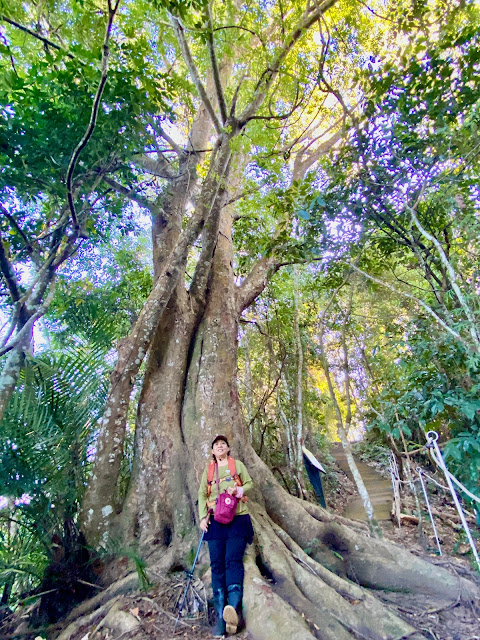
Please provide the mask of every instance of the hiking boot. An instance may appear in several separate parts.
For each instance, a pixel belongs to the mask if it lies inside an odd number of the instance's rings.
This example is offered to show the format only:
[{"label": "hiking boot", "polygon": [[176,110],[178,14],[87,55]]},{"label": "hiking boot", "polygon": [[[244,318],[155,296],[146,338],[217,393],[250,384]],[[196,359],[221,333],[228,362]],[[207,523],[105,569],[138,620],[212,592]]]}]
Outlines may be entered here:
[{"label": "hiking boot", "polygon": [[213,597],[214,608],[216,616],[216,621],[215,625],[212,630],[212,636],[215,638],[224,638],[226,631],[226,626],[223,617],[223,613],[225,602],[225,590],[221,588],[214,590]]},{"label": "hiking boot", "polygon": [[243,622],[242,617],[242,585],[238,584],[234,584],[227,587],[227,602],[228,602],[223,611],[223,618],[226,624],[226,632],[231,635],[235,634]]}]

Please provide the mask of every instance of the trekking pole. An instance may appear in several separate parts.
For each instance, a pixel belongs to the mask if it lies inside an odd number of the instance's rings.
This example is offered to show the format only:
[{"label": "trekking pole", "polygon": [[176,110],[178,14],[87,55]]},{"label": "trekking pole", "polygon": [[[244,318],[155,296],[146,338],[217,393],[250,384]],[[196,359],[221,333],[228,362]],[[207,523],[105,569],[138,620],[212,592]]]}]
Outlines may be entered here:
[{"label": "trekking pole", "polygon": [[191,570],[187,574],[187,582],[183,594],[180,606],[179,607],[178,614],[175,622],[174,629],[174,633],[178,623],[187,595],[193,576],[194,571],[198,558],[202,544],[204,539],[205,531],[203,531],[198,546]]}]

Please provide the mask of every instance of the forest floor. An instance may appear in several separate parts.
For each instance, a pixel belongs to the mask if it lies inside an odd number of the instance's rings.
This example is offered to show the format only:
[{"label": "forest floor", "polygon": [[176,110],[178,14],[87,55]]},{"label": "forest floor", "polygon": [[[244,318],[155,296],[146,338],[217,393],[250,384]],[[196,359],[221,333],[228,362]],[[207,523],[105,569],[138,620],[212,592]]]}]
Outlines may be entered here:
[{"label": "forest floor", "polygon": [[[100,608],[89,615],[84,624],[74,624],[71,633],[66,633],[66,623],[56,632],[52,627],[45,633],[38,632],[30,637],[24,636],[27,640],[56,638],[63,640],[164,640],[183,638],[195,640],[212,637],[208,626],[212,621],[212,612],[207,603],[208,571],[206,585],[200,579],[194,582],[186,608],[187,615],[180,619],[175,630],[176,605],[181,598],[185,582],[184,574],[178,573],[146,592],[119,595],[108,603],[108,613]],[[400,528],[390,520],[383,520],[379,523],[384,537],[435,564],[440,564],[459,576],[479,580],[478,573],[473,571],[468,547],[462,537],[456,514],[449,496],[436,486],[430,496],[432,507],[441,516],[435,518],[443,555],[439,557],[430,522],[424,518],[421,537],[414,517],[403,522]],[[425,637],[434,640],[480,640],[480,609],[478,605],[466,606],[453,599],[440,605],[408,594],[376,591],[374,595],[384,602],[398,615],[406,620]],[[345,513],[349,504],[358,498],[354,484],[347,475],[332,463],[329,467],[324,486],[328,509],[341,515]],[[414,499],[406,495],[402,507],[402,513],[414,514]],[[5,624],[0,633],[0,640],[11,640]],[[251,640],[249,633],[244,631],[235,636],[243,640]],[[479,528],[472,525],[472,534],[480,535]],[[382,465],[376,465],[380,473],[386,475]]]}]

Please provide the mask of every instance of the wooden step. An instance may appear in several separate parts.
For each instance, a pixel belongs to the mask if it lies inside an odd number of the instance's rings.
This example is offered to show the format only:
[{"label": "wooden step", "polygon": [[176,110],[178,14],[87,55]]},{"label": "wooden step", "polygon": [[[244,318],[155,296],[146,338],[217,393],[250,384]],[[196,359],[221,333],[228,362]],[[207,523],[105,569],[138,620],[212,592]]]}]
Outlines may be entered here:
[{"label": "wooden step", "polygon": [[[374,511],[374,515],[377,521],[390,520],[393,503],[393,493],[391,481],[383,476],[375,469],[362,461],[355,459],[358,468],[368,492]],[[367,519],[362,499],[357,496],[350,501],[346,506],[342,515],[350,519],[360,520],[364,521]],[[331,453],[335,459],[337,465],[353,482],[353,478],[349,468],[345,454],[341,445],[336,445],[332,448]]]}]

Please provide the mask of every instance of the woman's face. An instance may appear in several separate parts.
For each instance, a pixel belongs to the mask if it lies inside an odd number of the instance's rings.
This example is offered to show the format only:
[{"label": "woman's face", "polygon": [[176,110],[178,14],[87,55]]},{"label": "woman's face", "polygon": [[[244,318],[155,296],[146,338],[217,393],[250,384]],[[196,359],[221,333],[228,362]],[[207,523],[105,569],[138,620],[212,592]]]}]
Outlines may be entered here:
[{"label": "woman's face", "polygon": [[212,449],[215,456],[221,458],[225,456],[228,452],[228,447],[227,443],[223,440],[217,440],[214,444]]}]

